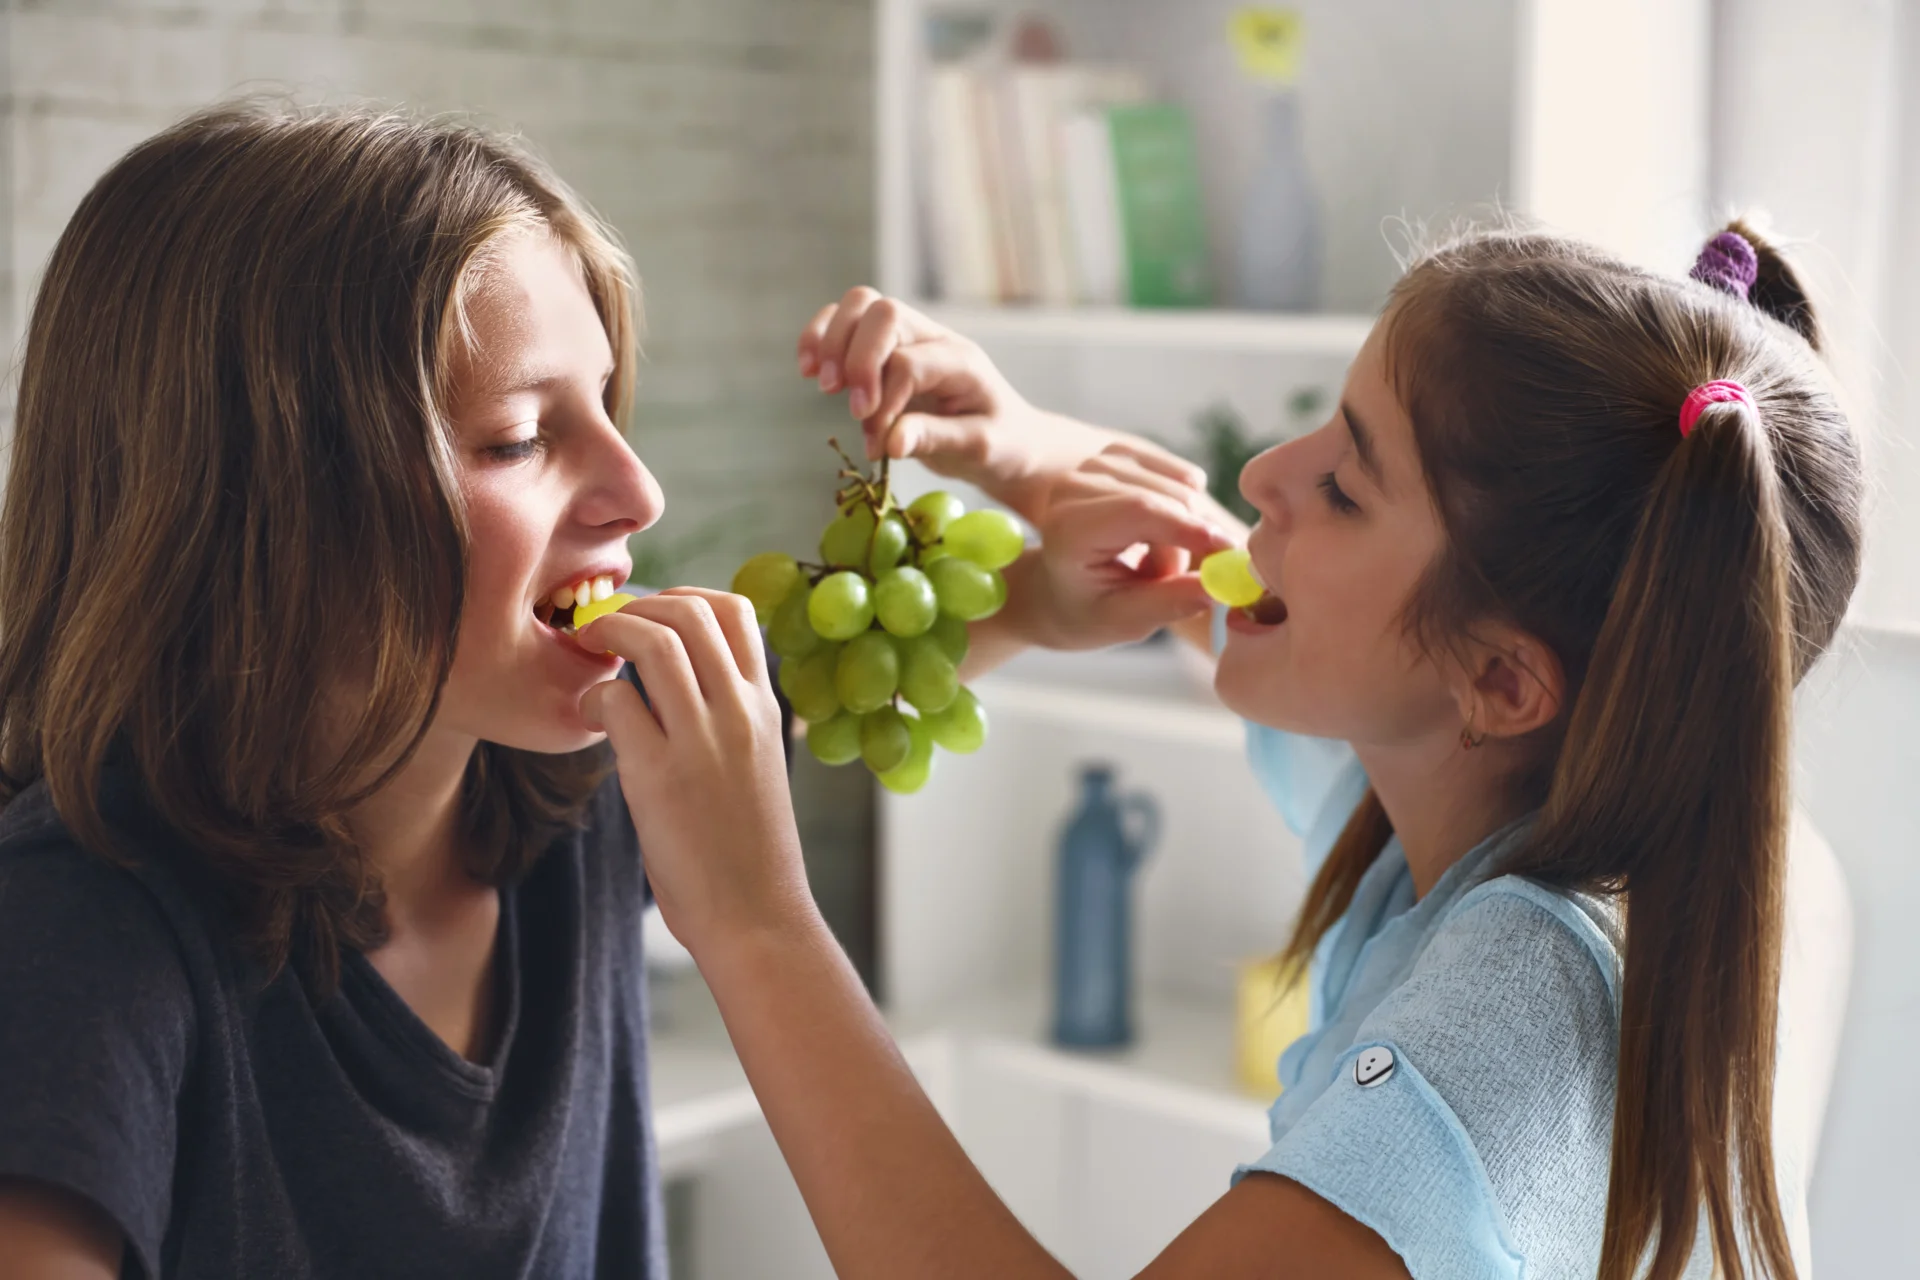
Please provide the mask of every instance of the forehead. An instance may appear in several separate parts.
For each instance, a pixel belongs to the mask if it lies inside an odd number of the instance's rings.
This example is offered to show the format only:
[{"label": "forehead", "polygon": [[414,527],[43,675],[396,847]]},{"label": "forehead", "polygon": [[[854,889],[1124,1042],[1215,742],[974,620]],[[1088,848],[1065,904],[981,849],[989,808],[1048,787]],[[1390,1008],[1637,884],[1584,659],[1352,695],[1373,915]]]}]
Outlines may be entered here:
[{"label": "forehead", "polygon": [[455,351],[454,368],[463,388],[470,393],[499,392],[523,383],[530,372],[559,373],[589,368],[595,377],[612,361],[609,338],[588,289],[579,259],[571,248],[541,228],[508,232],[473,269],[465,300],[465,339]]}]

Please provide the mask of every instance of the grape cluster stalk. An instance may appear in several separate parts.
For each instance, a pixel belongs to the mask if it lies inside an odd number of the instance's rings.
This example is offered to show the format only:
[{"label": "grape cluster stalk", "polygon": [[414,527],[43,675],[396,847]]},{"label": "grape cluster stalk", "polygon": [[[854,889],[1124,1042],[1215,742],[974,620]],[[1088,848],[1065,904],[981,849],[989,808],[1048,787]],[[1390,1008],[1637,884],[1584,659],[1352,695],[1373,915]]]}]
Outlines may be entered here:
[{"label": "grape cluster stalk", "polygon": [[962,754],[979,750],[987,735],[987,717],[977,698],[958,678],[969,644],[968,624],[994,615],[1006,602],[1007,586],[1000,571],[1019,557],[1025,545],[1020,526],[1008,514],[988,509],[972,511],[947,491],[928,492],[901,507],[890,492],[887,459],[865,474],[841,451],[843,483],[834,496],[835,515],[821,537],[817,564],[780,552],[761,553],[740,566],[730,589],[751,601],[772,649],[781,657],[779,685],[806,728],[810,753],[831,766],[861,760],[884,786],[902,795],[920,791],[932,774],[935,747]]}]

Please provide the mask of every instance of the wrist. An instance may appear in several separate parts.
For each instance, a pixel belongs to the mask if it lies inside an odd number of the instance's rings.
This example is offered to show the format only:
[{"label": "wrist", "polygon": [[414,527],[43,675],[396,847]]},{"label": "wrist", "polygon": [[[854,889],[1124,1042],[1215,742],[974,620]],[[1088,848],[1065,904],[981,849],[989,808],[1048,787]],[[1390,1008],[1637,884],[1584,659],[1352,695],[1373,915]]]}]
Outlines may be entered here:
[{"label": "wrist", "polygon": [[1002,411],[983,443],[985,452],[980,462],[984,490],[1036,527],[1045,516],[1052,490],[1059,480],[1116,438],[1113,432],[1017,400]]},{"label": "wrist", "polygon": [[1058,647],[1052,643],[1055,630],[1048,611],[1050,596],[1045,585],[1045,566],[1041,547],[1029,547],[1019,558],[1001,570],[1007,586],[1007,600],[1002,609],[992,620],[1004,635],[1021,647]]},{"label": "wrist", "polygon": [[809,897],[806,907],[750,926],[714,932],[699,948],[690,948],[699,971],[717,1000],[723,1001],[731,991],[760,989],[770,976],[793,973],[804,958],[839,948],[835,939]]}]

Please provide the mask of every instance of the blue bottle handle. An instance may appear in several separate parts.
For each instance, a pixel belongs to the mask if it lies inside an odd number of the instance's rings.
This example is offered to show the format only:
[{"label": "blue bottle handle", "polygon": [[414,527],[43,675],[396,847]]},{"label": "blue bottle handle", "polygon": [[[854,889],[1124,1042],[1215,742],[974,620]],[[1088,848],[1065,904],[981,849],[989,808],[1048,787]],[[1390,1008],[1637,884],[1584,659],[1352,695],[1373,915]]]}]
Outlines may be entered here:
[{"label": "blue bottle handle", "polygon": [[[1118,804],[1120,815],[1127,870],[1136,869],[1159,839],[1161,827],[1161,816],[1157,805],[1148,794],[1136,792],[1120,798]],[[1132,820],[1133,831],[1128,830],[1128,818]]]}]

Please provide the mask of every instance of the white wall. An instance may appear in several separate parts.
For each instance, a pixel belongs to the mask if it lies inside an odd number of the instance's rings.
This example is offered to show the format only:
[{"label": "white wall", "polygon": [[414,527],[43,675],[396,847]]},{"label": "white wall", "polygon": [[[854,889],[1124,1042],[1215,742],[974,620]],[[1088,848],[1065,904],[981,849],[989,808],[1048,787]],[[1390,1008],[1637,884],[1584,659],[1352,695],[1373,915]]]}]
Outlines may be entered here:
[{"label": "white wall", "polygon": [[1852,987],[1809,1205],[1817,1275],[1842,1278],[1909,1274],[1917,1247],[1912,1207],[1920,1201],[1920,1111],[1912,1080],[1920,1057],[1920,933],[1911,917],[1920,895],[1920,632],[1851,630],[1801,690],[1798,712],[1798,796],[1832,846],[1848,878],[1857,932]]},{"label": "white wall", "polygon": [[1920,94],[1910,73],[1920,55],[1920,23],[1913,0],[1719,0],[1716,24],[1712,200],[1716,214],[1760,210],[1770,214],[1797,266],[1804,270],[1829,337],[1829,359],[1846,386],[1876,480],[1867,569],[1855,615],[1865,622],[1920,625],[1920,402],[1911,381],[1920,364],[1920,250],[1908,229],[1920,185]]},{"label": "white wall", "polygon": [[[0,100],[13,160],[5,166],[12,228],[0,248],[0,350],[11,352],[37,276],[72,207],[101,171],[133,144],[193,108],[238,91],[291,92],[301,100],[367,97],[466,113],[523,135],[626,236],[646,291],[649,335],[634,439],[669,494],[659,540],[680,540],[719,512],[735,517],[694,566],[706,578],[724,577],[746,552],[815,535],[836,465],[824,439],[846,422],[841,409],[799,380],[790,354],[801,323],[819,306],[871,272],[871,0],[220,0],[12,0],[0,20],[11,25],[8,92]],[[11,417],[11,393],[0,395],[0,430]],[[7,270],[20,284],[7,299]]]}]

